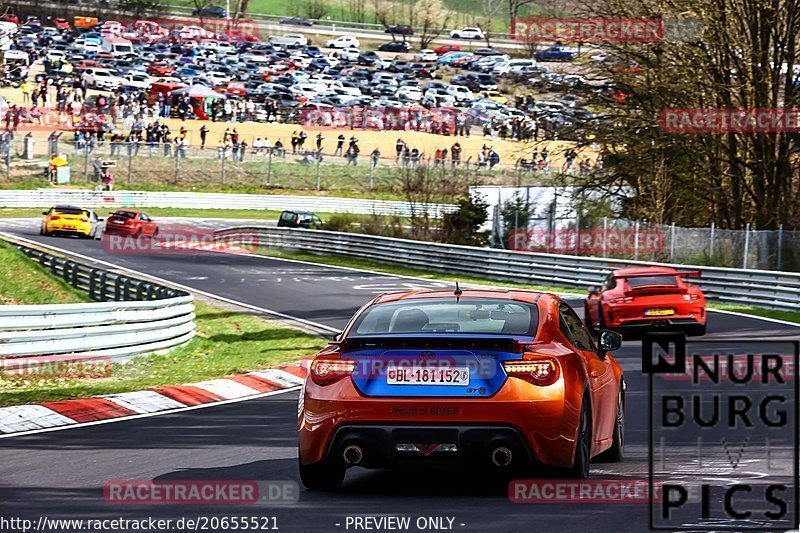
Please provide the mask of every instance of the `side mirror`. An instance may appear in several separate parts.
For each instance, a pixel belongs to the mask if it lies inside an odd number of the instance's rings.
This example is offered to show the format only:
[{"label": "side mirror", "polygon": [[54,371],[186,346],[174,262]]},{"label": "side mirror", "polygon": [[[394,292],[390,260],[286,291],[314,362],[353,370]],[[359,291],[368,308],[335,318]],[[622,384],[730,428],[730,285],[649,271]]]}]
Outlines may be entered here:
[{"label": "side mirror", "polygon": [[103,221],[104,219],[105,218],[99,217],[97,217],[97,221]]},{"label": "side mirror", "polygon": [[604,359],[607,353],[607,352],[614,351],[620,348],[622,343],[622,336],[618,333],[606,330],[601,330],[599,338],[599,353],[601,358]]},{"label": "side mirror", "polygon": [[599,292],[599,290],[598,286],[594,285],[587,288],[589,294],[593,294]]},{"label": "side mirror", "polygon": [[43,210],[42,215],[46,215],[50,212],[48,211],[44,211]]}]

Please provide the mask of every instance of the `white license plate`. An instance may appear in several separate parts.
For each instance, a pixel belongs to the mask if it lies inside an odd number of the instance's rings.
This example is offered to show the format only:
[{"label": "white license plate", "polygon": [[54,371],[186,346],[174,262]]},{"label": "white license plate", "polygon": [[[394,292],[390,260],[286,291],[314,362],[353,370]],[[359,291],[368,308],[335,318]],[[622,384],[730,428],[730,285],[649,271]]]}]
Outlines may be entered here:
[{"label": "white license plate", "polygon": [[439,367],[417,366],[399,366],[389,365],[387,371],[387,384],[392,385],[441,385],[464,386],[469,385],[469,368],[463,367]]}]

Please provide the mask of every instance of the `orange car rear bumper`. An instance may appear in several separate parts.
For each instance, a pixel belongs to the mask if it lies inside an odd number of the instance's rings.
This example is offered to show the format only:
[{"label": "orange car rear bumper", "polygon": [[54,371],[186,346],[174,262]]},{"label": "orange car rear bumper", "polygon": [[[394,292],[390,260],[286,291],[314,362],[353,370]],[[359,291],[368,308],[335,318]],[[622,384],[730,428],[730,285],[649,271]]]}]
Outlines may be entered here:
[{"label": "orange car rear bumper", "polygon": [[[491,447],[502,441],[529,460],[550,465],[567,467],[572,465],[581,393],[565,389],[563,377],[552,385],[544,387],[536,386],[511,377],[492,398],[429,398],[363,397],[355,388],[351,379],[347,378],[328,386],[318,386],[308,379],[300,410],[299,427],[300,458],[304,464],[312,464],[341,451],[348,442],[361,441],[365,449],[365,465],[377,467],[392,466],[405,459],[417,460],[456,459],[461,462],[488,459]],[[425,455],[431,445],[454,444],[457,452]],[[398,445],[422,445],[421,453],[398,451]]]}]

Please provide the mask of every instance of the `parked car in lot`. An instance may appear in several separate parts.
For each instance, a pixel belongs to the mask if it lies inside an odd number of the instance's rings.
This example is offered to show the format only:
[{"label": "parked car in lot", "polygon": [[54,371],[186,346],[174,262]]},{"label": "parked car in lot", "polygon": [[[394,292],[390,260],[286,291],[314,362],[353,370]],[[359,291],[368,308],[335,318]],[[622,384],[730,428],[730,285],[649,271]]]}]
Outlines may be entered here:
[{"label": "parked car in lot", "polygon": [[360,48],[360,41],[356,37],[352,36],[340,36],[340,37],[326,41],[326,47],[331,48],[337,48],[341,49],[346,48]]},{"label": "parked car in lot", "polygon": [[378,51],[391,52],[404,53],[408,52],[412,49],[412,45],[410,43],[403,41],[390,41],[390,42],[381,44],[378,48]]},{"label": "parked car in lot", "polygon": [[569,50],[561,46],[556,45],[543,50],[539,50],[534,53],[534,58],[538,61],[562,61],[567,62],[575,60],[578,56],[577,52]]},{"label": "parked car in lot", "polygon": [[702,289],[687,282],[684,278],[701,275],[696,271],[681,271],[668,267],[630,267],[613,271],[600,286],[591,286],[585,302],[585,320],[590,329],[597,331],[607,328],[621,333],[626,337],[650,331],[678,330],[691,335],[704,335],[707,327],[706,303]]},{"label": "parked car in lot", "polygon": [[450,32],[450,37],[457,39],[474,39],[476,40],[485,39],[484,32],[480,28],[474,27],[467,27],[459,30],[454,30]]},{"label": "parked car in lot", "polygon": [[336,339],[314,357],[300,394],[298,432],[300,482],[310,490],[336,490],[341,486],[348,468],[464,468],[471,472],[487,469],[510,476],[539,465],[562,470],[561,476],[583,479],[590,477],[590,462],[595,458],[618,463],[624,459],[625,381],[622,368],[609,353],[621,347],[620,334],[604,330],[596,343],[574,310],[556,295],[520,290],[456,290],[389,292],[373,298],[359,310]]},{"label": "parked car in lot", "polygon": [[89,68],[83,72],[82,77],[90,87],[98,89],[114,90],[118,88],[122,81],[119,77],[115,76],[110,70],[102,68]]},{"label": "parked car in lot", "polygon": [[106,222],[104,235],[117,235],[137,237],[153,237],[158,235],[158,224],[152,220],[149,216],[142,212],[128,209],[119,209],[109,216]]},{"label": "parked car in lot", "polygon": [[40,234],[45,236],[58,235],[77,235],[81,237],[98,238],[102,235],[102,219],[92,210],[70,205],[56,205],[49,210],[43,212],[44,217],[41,224]]},{"label": "parked car in lot", "polygon": [[458,44],[445,44],[438,46],[433,49],[436,54],[441,55],[445,54],[449,52],[461,51],[461,46]]},{"label": "parked car in lot", "polygon": [[317,229],[321,228],[323,224],[320,218],[314,213],[303,211],[285,210],[280,215],[277,226],[280,227],[303,228],[308,229]]}]

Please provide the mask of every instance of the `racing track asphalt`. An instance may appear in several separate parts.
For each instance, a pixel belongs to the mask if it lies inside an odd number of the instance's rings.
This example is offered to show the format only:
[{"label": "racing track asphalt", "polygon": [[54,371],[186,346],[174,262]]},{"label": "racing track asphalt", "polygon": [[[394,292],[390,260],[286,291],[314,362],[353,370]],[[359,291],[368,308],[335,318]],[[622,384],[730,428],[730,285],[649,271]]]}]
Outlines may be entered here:
[{"label": "racing track asphalt", "polygon": [[[297,391],[264,398],[166,415],[10,438],[0,439],[0,516],[68,518],[171,518],[207,516],[275,516],[282,531],[345,531],[346,516],[455,516],[454,531],[516,531],[539,530],[577,531],[645,531],[649,522],[646,504],[512,504],[507,497],[507,480],[490,479],[475,472],[402,471],[398,472],[351,470],[340,493],[301,492],[298,503],[286,506],[122,506],[105,503],[102,486],[110,480],[251,479],[297,481],[296,425]],[[98,241],[39,237],[36,222],[0,223],[0,230],[173,281],[190,287],[341,329],[355,310],[374,292],[438,284],[400,277],[343,270],[331,267],[246,256],[109,256]],[[640,344],[628,342],[614,355],[625,369],[628,388],[626,422],[626,460],[620,464],[592,464],[594,478],[647,479],[647,382],[641,371]],[[743,316],[713,314],[707,338],[798,336],[798,328]],[[580,311],[579,300],[570,302]]]}]

